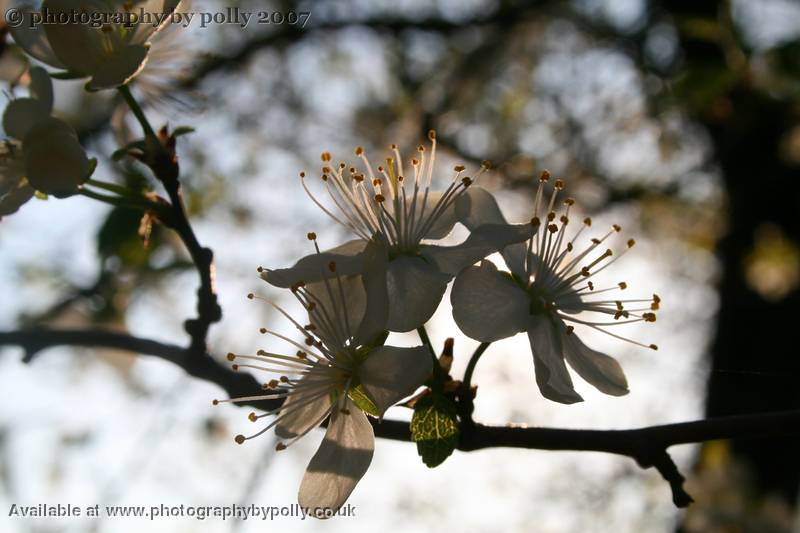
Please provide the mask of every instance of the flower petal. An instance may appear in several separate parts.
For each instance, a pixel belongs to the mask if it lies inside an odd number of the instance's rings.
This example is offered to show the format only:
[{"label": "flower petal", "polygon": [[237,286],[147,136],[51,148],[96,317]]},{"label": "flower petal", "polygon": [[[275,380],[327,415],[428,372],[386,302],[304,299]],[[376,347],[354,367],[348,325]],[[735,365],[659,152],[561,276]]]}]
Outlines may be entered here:
[{"label": "flower petal", "polygon": [[321,337],[327,346],[340,346],[350,337],[355,335],[356,331],[364,316],[367,303],[365,290],[360,275],[336,276],[328,270],[329,279],[307,283],[306,288],[317,305],[309,314],[310,321],[317,329],[316,333]]},{"label": "flower petal", "polygon": [[409,348],[386,346],[382,346],[373,350],[361,365],[360,374],[361,383],[382,416],[387,409],[402,399],[412,394],[430,375],[432,371],[432,361],[427,348],[423,346]]},{"label": "flower petal", "polygon": [[498,224],[485,224],[473,230],[465,241],[459,245],[447,247],[431,245],[423,245],[422,254],[438,266],[440,271],[453,275],[458,274],[462,269],[472,265],[490,254],[504,249],[509,245],[522,242],[530,238],[533,232],[533,226],[529,224],[512,225]]},{"label": "flower petal", "polygon": [[[439,210],[434,221],[426,231],[422,238],[434,240],[443,238],[449,234],[458,220],[456,215],[455,202],[451,202],[450,205],[443,210]],[[422,214],[420,220],[427,225],[430,222],[426,219],[432,215],[434,211],[443,197],[443,192],[429,192],[426,200],[424,192],[417,195],[417,211]],[[422,210],[422,205],[424,201],[425,206],[424,213]]]},{"label": "flower petal", "polygon": [[529,317],[530,299],[523,289],[512,281],[509,276],[499,272],[491,261],[483,260],[480,265],[463,270],[456,278],[451,293],[451,301],[453,308],[453,318],[461,330],[469,337],[484,342],[491,342],[514,335],[527,329]]},{"label": "flower petal", "polygon": [[553,401],[566,404],[571,404],[584,400],[574,389],[571,378],[562,354],[562,341],[563,335],[548,318],[539,316],[532,316],[529,322],[528,335],[532,350],[537,384],[543,396]]},{"label": "flower petal", "polygon": [[564,337],[564,350],[567,362],[582,378],[603,393],[615,396],[623,396],[629,392],[626,378],[621,366],[615,359],[607,355],[589,348],[573,333]]},{"label": "flower petal", "polygon": [[26,176],[31,186],[40,191],[60,197],[64,197],[77,193],[77,187],[87,179],[89,161],[73,130],[60,119],[50,118],[35,125],[27,134],[23,142],[23,149],[25,158]]},{"label": "flower petal", "polygon": [[389,299],[389,317],[387,327],[390,331],[405,332],[418,328],[428,321],[436,310],[446,289],[448,283],[452,276],[443,273],[424,259],[420,257],[400,256],[390,261],[388,267],[387,284]]},{"label": "flower petal", "polygon": [[115,50],[111,56],[105,57],[97,64],[92,74],[92,79],[88,85],[90,89],[96,90],[109,89],[126,84],[142,70],[146,63],[149,48],[144,45],[126,45],[119,50]]},{"label": "flower petal", "polygon": [[[491,193],[480,187],[472,186],[456,201],[455,208],[457,219],[471,231],[485,224],[508,224],[494,197]],[[525,278],[524,260],[527,246],[521,243],[509,245],[501,252],[510,271],[521,278]]]},{"label": "flower petal", "polygon": [[29,6],[20,6],[19,10],[22,14],[22,24],[8,28],[16,43],[29,55],[53,67],[61,69],[66,69],[65,65],[57,58],[48,40],[45,30],[45,26],[41,24],[33,24],[32,19],[32,15],[36,10]]},{"label": "flower petal", "polygon": [[328,265],[332,261],[336,262],[336,271],[341,275],[350,275],[362,272],[362,258],[361,254],[368,243],[362,239],[356,239],[324,252],[311,254],[299,260],[294,266],[285,269],[263,270],[260,277],[275,287],[288,288],[300,281],[308,282],[319,281],[331,275]]},{"label": "flower petal", "polygon": [[[281,419],[275,427],[276,436],[283,439],[289,439],[302,434],[309,430],[311,425],[318,424],[325,413],[331,410],[332,402],[330,394],[324,394],[319,398],[294,409],[293,405],[297,405],[305,399],[309,393],[307,387],[303,393],[293,392],[288,395],[279,415]],[[306,388],[312,379],[321,379],[319,374],[312,371],[300,380],[301,386]]]},{"label": "flower petal", "polygon": [[26,183],[17,185],[13,190],[0,194],[0,218],[14,213],[25,203],[33,197],[35,192],[33,188]]},{"label": "flower petal", "polygon": [[388,249],[384,242],[371,240],[367,245],[363,253],[363,273],[361,277],[366,296],[365,310],[361,319],[354,341],[356,345],[362,345],[371,342],[380,333],[386,330],[389,314],[389,299],[387,285]]},{"label": "flower petal", "polygon": [[9,102],[3,114],[3,127],[6,133],[10,136],[20,140],[24,139],[27,134],[36,124],[49,118],[50,116],[50,110],[44,103],[37,99],[31,98],[19,98]]},{"label": "flower petal", "polygon": [[40,67],[31,67],[29,70],[29,75],[31,79],[30,86],[30,90],[31,96],[40,102],[43,107],[47,110],[48,115],[51,113],[53,105],[53,86],[49,75],[46,70]]},{"label": "flower petal", "polygon": [[[104,44],[109,38],[98,28],[92,28],[88,25],[75,22],[60,24],[45,24],[44,28],[47,38],[56,57],[68,69],[82,74],[91,75],[105,52]],[[57,19],[68,20],[73,13],[86,13],[91,16],[100,9],[100,5],[87,5],[84,0],[44,0],[41,8],[43,13],[48,13]]]},{"label": "flower petal", "polygon": [[335,510],[343,505],[361,478],[366,472],[371,462],[374,450],[374,432],[367,416],[348,399],[343,410],[336,410],[333,414],[324,438],[318,450],[311,460],[301,483],[298,496],[299,504],[304,507]]}]

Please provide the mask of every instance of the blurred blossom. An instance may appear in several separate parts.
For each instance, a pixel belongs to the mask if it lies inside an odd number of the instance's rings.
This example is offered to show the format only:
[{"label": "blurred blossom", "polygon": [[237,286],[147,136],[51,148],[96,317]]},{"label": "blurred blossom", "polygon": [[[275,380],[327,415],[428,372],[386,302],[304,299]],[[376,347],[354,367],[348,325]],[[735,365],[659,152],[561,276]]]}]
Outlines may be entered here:
[{"label": "blurred blossom", "polygon": [[[15,40],[28,54],[52,67],[91,77],[88,88],[96,90],[113,88],[125,84],[140,72],[146,62],[150,45],[148,41],[170,21],[169,17],[165,17],[160,25],[147,20],[134,18],[142,11],[152,17],[172,13],[177,7],[181,0],[43,0],[40,13],[26,5],[23,23],[10,29]],[[42,18],[42,12],[57,18],[69,18],[77,13],[84,14],[91,20],[103,20],[103,24],[76,23],[35,24],[36,17]],[[128,18],[123,22],[114,19],[113,15]]]}]

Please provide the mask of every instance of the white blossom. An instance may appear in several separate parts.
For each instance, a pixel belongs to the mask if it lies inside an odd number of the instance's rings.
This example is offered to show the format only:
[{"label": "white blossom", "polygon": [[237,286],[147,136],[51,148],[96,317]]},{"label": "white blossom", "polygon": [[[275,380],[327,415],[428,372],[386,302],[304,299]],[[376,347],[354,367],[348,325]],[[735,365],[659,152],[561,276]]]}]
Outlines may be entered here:
[{"label": "white blossom", "polygon": [[[451,295],[454,319],[464,334],[483,342],[491,342],[523,332],[528,334],[533,356],[537,384],[545,398],[564,403],[583,401],[575,390],[566,363],[585,380],[604,393],[617,396],[628,393],[627,381],[621,367],[614,358],[587,347],[574,332],[574,325],[580,324],[634,344],[655,349],[655,345],[645,345],[608,331],[611,326],[643,321],[655,322],[660,297],[627,299],[613,295],[628,288],[624,281],[608,287],[595,287],[594,277],[615,262],[635,244],[633,238],[627,241],[621,253],[615,254],[611,248],[598,248],[608,239],[622,230],[617,224],[599,238],[592,238],[582,250],[576,246],[581,235],[591,227],[591,218],[585,218],[580,228],[568,237],[569,217],[574,201],[569,198],[563,202],[564,212],[557,214],[556,198],[563,187],[562,180],[556,180],[554,190],[548,201],[543,189],[550,175],[544,172],[536,196],[532,222],[537,232],[526,242],[507,247],[502,253],[510,272],[501,272],[490,260],[466,269],[456,278]],[[493,197],[484,189],[474,188],[459,206],[459,214],[467,227],[487,223],[505,221]]]},{"label": "white blossom", "polygon": [[[288,342],[294,352],[290,355],[260,350],[254,354],[228,354],[236,369],[248,368],[271,373],[277,376],[263,384],[264,394],[226,400],[233,402],[264,400],[283,400],[279,407],[260,415],[250,414],[250,420],[255,422],[266,416],[274,416],[272,422],[250,436],[238,435],[235,440],[241,444],[274,428],[277,436],[283,440],[276,448],[281,451],[330,418],[323,442],[310,462],[300,486],[298,500],[303,507],[337,509],[344,503],[371,463],[374,446],[374,433],[366,413],[381,418],[388,408],[415,391],[432,373],[432,358],[424,346],[408,348],[384,346],[387,305],[385,279],[386,247],[375,240],[366,246],[364,276],[342,276],[335,262],[327,263],[322,278],[312,283],[297,282],[291,291],[308,312],[310,323],[301,324],[279,306],[272,304],[304,337],[303,344],[264,327],[261,331]],[[308,234],[316,246],[316,235]]]},{"label": "white blossom", "polygon": [[319,280],[321,264],[334,259],[345,274],[357,274],[362,271],[363,251],[368,241],[375,238],[387,244],[390,252],[386,278],[390,304],[389,309],[388,329],[392,331],[410,331],[423,325],[435,312],[450,280],[462,269],[510,244],[521,242],[531,235],[531,225],[486,224],[471,228],[471,235],[462,243],[455,246],[437,246],[427,241],[442,239],[450,233],[456,222],[455,205],[475,179],[488,168],[488,163],[482,165],[475,177],[464,176],[465,166],[456,166],[449,186],[442,192],[431,191],[436,153],[436,132],[430,131],[429,136],[431,143],[429,152],[422,146],[418,146],[418,156],[405,163],[396,145],[392,145],[392,155],[386,158],[385,164],[374,169],[361,146],[354,150],[364,170],[342,162],[334,164],[330,152],[323,153],[322,179],[333,206],[328,208],[312,194],[305,181],[305,173],[301,173],[304,188],[312,201],[334,220],[352,231],[358,238],[319,255],[306,256],[290,268],[264,271],[261,276],[271,284],[281,287],[292,286],[298,279]]}]

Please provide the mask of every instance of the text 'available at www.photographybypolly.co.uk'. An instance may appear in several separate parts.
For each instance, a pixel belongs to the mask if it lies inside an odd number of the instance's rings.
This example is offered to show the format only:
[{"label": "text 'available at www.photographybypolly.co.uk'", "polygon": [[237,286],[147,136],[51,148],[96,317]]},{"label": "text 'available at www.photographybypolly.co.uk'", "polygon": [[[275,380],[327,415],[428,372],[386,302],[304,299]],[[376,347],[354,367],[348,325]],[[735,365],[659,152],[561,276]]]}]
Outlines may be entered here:
[{"label": "text 'available at www.photographybypolly.co.uk'", "polygon": [[122,505],[104,506],[99,504],[91,505],[53,504],[20,505],[15,503],[10,505],[7,516],[13,519],[49,519],[86,518],[136,518],[153,520],[173,518],[192,518],[198,520],[214,519],[229,520],[254,520],[269,521],[281,518],[295,518],[303,520],[309,517],[323,518],[338,517],[356,517],[356,507],[348,504],[338,509],[302,507],[298,504],[278,506],[258,505],[254,504],[246,505],[231,504],[227,505],[169,505],[165,504],[153,505]]}]

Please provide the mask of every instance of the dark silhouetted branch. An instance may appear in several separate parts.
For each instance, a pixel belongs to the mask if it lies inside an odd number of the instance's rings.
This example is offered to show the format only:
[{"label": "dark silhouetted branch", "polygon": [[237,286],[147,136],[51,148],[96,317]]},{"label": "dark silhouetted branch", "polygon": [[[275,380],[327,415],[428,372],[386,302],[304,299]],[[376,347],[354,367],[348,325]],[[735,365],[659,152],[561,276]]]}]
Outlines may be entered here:
[{"label": "dark silhouetted branch", "polygon": [[[625,430],[595,430],[508,426],[491,426],[475,423],[462,433],[458,449],[464,451],[501,447],[547,450],[604,452],[633,458],[642,468],[654,467],[671,486],[674,504],[682,508],[693,501],[683,487],[684,478],[667,452],[668,448],[675,445],[727,439],[775,437],[800,434],[800,411],[787,411],[733,416]],[[217,384],[231,397],[248,396],[260,390],[260,384],[251,374],[236,372],[206,353],[199,357],[188,349],[126,334],[95,329],[79,330],[37,329],[0,333],[0,346],[20,346],[26,351],[25,360],[30,361],[40,352],[48,348],[60,346],[75,346],[111,348],[159,357],[179,366],[192,376]],[[376,437],[410,442],[411,436],[408,422],[390,420],[373,420]],[[247,404],[260,409],[275,407],[276,402],[258,401]]]}]

